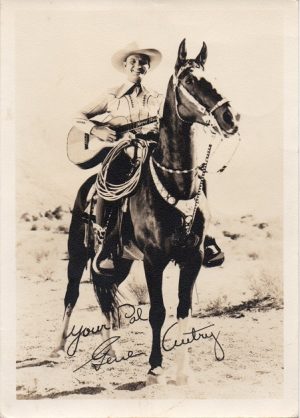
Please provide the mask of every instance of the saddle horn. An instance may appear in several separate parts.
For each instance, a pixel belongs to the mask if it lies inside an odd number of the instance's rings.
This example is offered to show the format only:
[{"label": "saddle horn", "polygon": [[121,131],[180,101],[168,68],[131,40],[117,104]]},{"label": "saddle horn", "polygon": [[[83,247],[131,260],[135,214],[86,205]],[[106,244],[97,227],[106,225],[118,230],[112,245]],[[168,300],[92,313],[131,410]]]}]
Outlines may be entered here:
[{"label": "saddle horn", "polygon": [[205,64],[205,63],[207,59],[207,46],[205,42],[204,41],[201,50],[198,55],[195,59],[195,61],[200,67],[201,65],[203,69]]}]

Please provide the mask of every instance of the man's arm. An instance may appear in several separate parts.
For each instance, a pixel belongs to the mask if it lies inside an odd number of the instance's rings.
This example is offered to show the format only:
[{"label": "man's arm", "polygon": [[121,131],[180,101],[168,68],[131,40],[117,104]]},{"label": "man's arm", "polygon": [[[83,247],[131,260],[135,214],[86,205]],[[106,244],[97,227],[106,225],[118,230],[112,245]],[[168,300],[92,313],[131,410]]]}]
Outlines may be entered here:
[{"label": "man's arm", "polygon": [[75,116],[74,125],[83,132],[87,134],[92,134],[97,137],[102,141],[113,142],[116,138],[115,132],[108,127],[102,126],[104,127],[98,126],[92,121],[90,119],[97,115],[100,115],[106,112],[110,97],[109,92],[100,96],[95,102],[91,103],[84,108]]},{"label": "man's arm", "polygon": [[102,94],[98,99],[86,106],[80,111],[75,115],[74,121],[74,125],[79,129],[85,133],[90,134],[92,129],[97,125],[88,119],[98,115],[102,114],[106,112],[109,98],[107,94]]}]

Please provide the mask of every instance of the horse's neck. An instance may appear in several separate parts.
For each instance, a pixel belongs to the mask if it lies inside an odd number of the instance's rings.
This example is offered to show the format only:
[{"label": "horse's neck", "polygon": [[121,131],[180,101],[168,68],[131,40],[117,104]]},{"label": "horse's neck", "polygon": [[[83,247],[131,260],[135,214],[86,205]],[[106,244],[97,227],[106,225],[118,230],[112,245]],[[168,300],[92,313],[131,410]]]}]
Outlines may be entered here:
[{"label": "horse's neck", "polygon": [[[175,106],[174,93],[170,82],[164,107],[164,111],[160,126],[160,138],[155,155],[161,165],[174,170],[188,170],[194,168],[196,164],[196,157],[194,147],[194,143],[192,139],[192,131],[191,124],[184,122],[178,118]],[[190,173],[178,174],[170,173],[159,169],[159,177],[167,190],[177,198],[186,199],[190,198],[195,192],[196,188],[195,170]]]}]

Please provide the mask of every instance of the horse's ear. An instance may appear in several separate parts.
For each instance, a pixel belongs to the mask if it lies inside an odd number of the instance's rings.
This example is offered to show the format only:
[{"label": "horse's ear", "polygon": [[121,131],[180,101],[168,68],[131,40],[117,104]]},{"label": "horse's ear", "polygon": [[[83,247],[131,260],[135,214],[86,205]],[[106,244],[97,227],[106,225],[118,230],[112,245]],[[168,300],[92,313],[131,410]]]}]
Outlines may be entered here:
[{"label": "horse's ear", "polygon": [[178,55],[178,60],[183,61],[187,60],[186,59],[187,53],[186,48],[186,44],[185,44],[186,42],[185,37],[180,44],[179,46]]},{"label": "horse's ear", "polygon": [[207,59],[207,46],[205,42],[204,41],[200,52],[196,58],[195,57],[195,61],[198,65],[203,67],[204,68],[205,63]]},{"label": "horse's ear", "polygon": [[175,68],[177,72],[182,65],[183,65],[186,59],[187,54],[185,42],[185,40],[186,42],[185,37],[180,44],[179,46],[177,60]]}]

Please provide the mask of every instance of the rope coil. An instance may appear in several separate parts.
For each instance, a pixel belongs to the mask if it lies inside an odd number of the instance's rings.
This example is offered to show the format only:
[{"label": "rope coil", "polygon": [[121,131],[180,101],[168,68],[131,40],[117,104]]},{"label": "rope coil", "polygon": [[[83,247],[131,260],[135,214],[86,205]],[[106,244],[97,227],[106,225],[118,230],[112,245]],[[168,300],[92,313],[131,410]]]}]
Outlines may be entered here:
[{"label": "rope coil", "polygon": [[[134,191],[139,181],[141,174],[143,165],[148,153],[148,141],[136,137],[133,142],[131,138],[126,138],[119,141],[117,145],[110,150],[103,162],[100,166],[100,170],[97,176],[95,186],[98,196],[99,196],[108,201],[115,201],[127,196]],[[126,181],[120,184],[115,184],[108,181],[108,176],[111,164],[120,154],[124,150],[130,146],[137,146],[138,164],[132,176]]]}]

